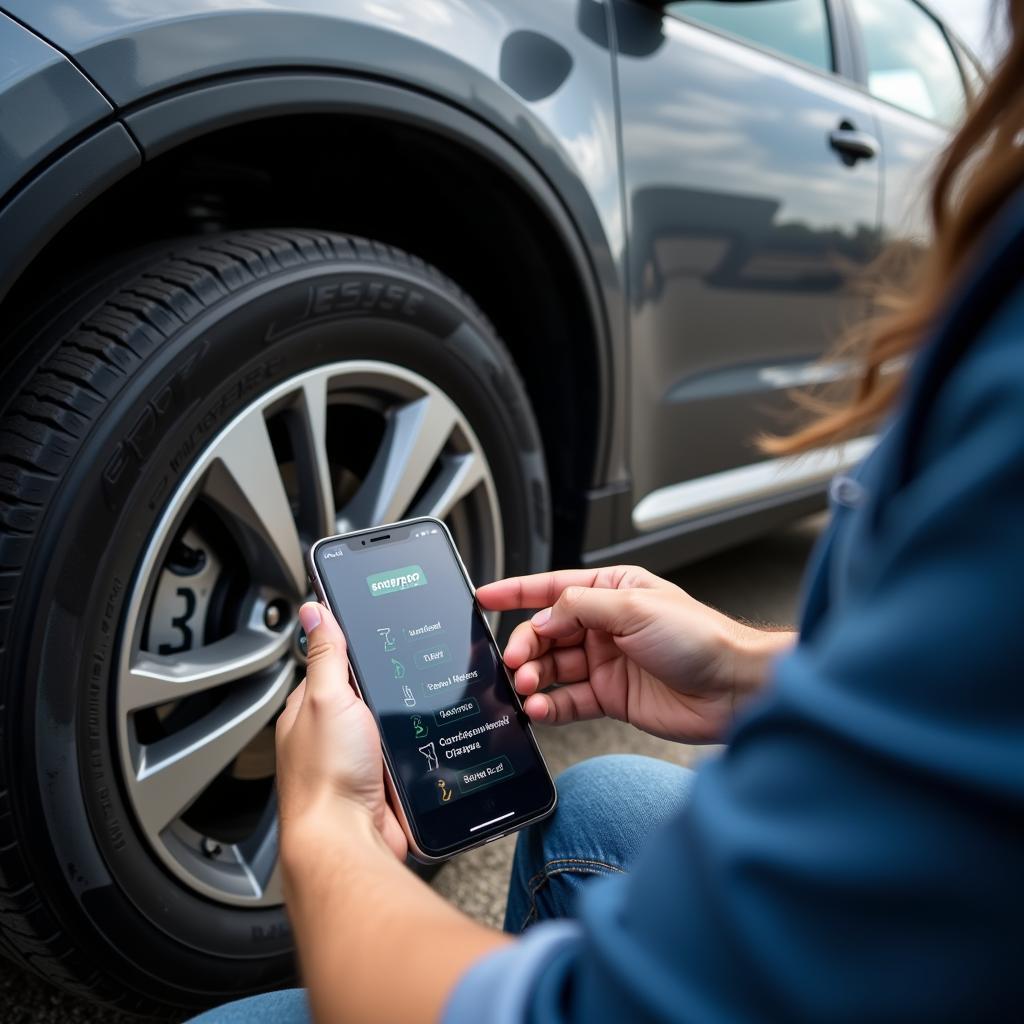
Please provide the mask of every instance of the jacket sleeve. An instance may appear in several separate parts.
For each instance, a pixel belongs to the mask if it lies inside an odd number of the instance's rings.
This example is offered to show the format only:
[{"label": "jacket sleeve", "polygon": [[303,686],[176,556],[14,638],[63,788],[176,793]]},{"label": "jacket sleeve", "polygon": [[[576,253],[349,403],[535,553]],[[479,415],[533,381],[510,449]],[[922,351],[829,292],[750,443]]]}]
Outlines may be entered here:
[{"label": "jacket sleeve", "polygon": [[841,608],[828,612],[811,638],[778,663],[771,691],[739,725],[725,754],[702,771],[687,809],[654,839],[629,875],[594,884],[582,902],[579,930],[549,959],[518,975],[516,984],[532,993],[521,1018],[539,1022],[923,1021],[1008,1019],[1020,1011],[1024,980],[1019,961],[1024,913],[1024,506],[1024,290],[966,355],[933,404],[918,445],[914,476],[880,506],[849,523],[849,577]]}]

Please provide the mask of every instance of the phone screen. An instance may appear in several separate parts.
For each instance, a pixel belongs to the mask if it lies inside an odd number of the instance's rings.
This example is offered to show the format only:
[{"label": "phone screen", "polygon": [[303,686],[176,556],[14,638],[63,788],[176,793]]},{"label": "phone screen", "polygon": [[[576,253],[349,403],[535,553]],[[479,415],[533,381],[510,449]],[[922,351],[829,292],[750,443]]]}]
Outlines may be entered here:
[{"label": "phone screen", "polygon": [[447,531],[437,521],[419,520],[320,543],[313,558],[328,601],[346,633],[353,670],[365,700],[377,720],[393,777],[418,846],[430,857],[444,856],[495,834],[502,834],[552,809],[555,790],[493,640],[467,582]]}]

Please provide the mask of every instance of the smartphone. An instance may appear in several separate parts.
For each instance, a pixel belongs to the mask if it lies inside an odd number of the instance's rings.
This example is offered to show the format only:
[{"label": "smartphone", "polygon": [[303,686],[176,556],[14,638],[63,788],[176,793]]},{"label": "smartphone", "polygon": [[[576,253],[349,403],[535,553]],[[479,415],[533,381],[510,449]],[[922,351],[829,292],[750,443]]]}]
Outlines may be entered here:
[{"label": "smartphone", "polygon": [[318,597],[330,608],[346,633],[352,680],[378,724],[393,806],[407,834],[413,857],[429,864],[504,836],[553,812],[557,800],[555,787],[487,622],[476,601],[474,589],[446,525],[434,518],[420,518],[317,540],[309,552],[310,577]]}]

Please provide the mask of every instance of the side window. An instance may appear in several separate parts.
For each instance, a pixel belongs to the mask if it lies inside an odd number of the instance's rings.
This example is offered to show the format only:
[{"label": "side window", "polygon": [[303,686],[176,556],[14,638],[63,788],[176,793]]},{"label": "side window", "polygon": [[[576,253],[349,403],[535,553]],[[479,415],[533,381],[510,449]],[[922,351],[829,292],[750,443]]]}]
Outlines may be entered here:
[{"label": "side window", "polygon": [[665,6],[668,13],[714,28],[821,69],[831,71],[833,66],[828,19],[825,8],[825,0],[748,0],[744,3],[733,0],[677,0]]},{"label": "side window", "polygon": [[960,65],[967,87],[967,93],[970,100],[977,99],[984,90],[985,82],[985,77],[975,57],[954,41],[954,47],[959,58]]},{"label": "side window", "polygon": [[853,7],[861,27],[868,74],[868,89],[874,95],[896,106],[947,126],[956,125],[965,110],[964,83],[954,55],[938,23],[912,0],[853,0]]}]

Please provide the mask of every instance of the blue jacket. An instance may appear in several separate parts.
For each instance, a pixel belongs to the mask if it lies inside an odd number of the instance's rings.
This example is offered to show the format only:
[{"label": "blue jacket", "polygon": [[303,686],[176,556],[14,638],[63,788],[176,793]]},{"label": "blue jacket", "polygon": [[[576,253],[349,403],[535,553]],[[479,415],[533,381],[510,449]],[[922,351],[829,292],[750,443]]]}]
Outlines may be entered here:
[{"label": "blue jacket", "polygon": [[502,1017],[541,1022],[831,1022],[1024,1020],[1024,266],[1024,192],[987,236],[983,255],[951,301],[946,317],[915,361],[902,407],[858,476],[865,493],[855,508],[837,509],[812,566],[798,646],[778,663],[770,690],[736,727],[725,754],[701,771],[688,806],[651,844],[629,875],[594,883],[582,901],[580,921],[536,926],[532,937],[475,965],[457,989],[445,1018],[451,1022]]}]

